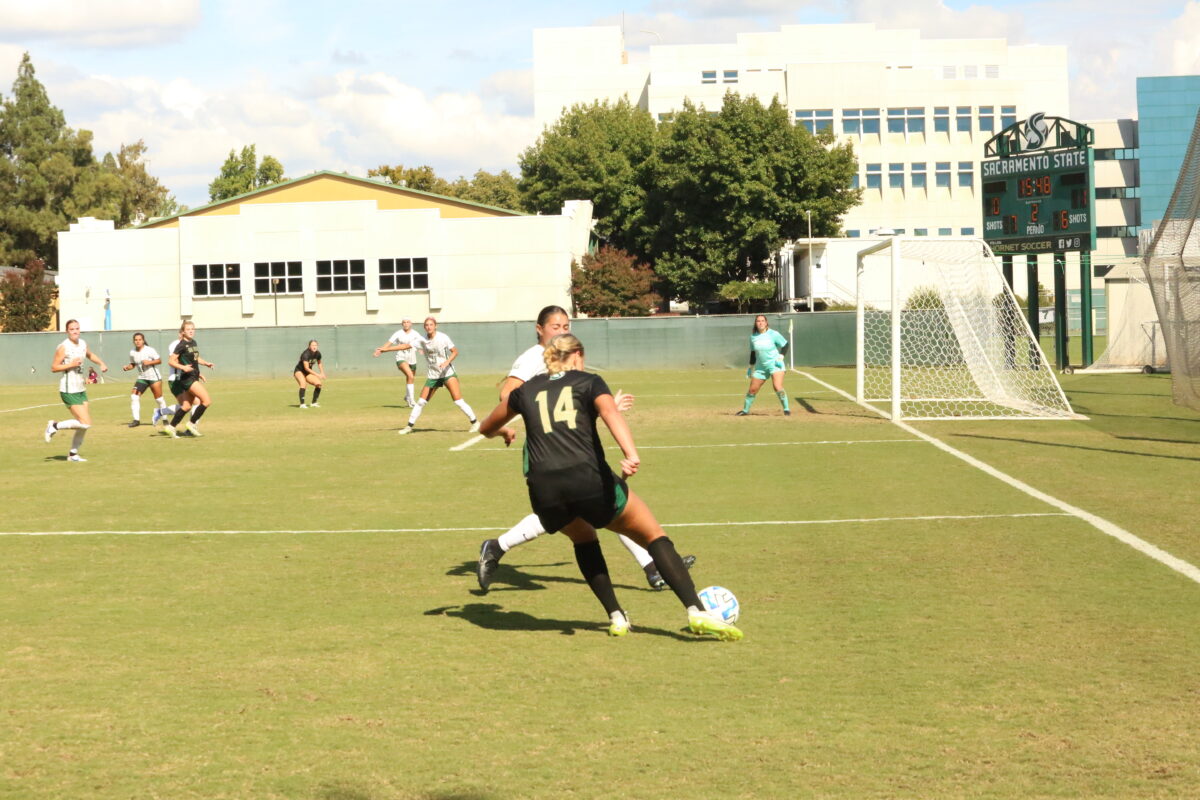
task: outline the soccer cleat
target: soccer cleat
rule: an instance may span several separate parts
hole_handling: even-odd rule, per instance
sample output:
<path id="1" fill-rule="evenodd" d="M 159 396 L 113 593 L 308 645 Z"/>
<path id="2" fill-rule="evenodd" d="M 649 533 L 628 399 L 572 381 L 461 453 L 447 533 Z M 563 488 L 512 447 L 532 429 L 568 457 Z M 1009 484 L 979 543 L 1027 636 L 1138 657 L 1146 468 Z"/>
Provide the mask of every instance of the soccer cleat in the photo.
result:
<path id="1" fill-rule="evenodd" d="M 320 404 L 316 402 L 315 402 L 311 404 L 312 409 L 313 408 L 317 408 L 320 407 Z"/>
<path id="2" fill-rule="evenodd" d="M 790 410 L 785 409 L 783 412 L 784 416 L 790 416 L 791 414 Z"/>
<path id="3" fill-rule="evenodd" d="M 159 408 L 155 408 L 152 415 L 152 425 L 157 428 L 160 422 L 165 415 L 165 409 Z"/>
<path id="4" fill-rule="evenodd" d="M 497 539 L 487 539 L 481 545 L 477 569 L 477 577 L 480 588 L 486 593 L 489 588 L 500 559 L 505 555 Z"/>
<path id="5" fill-rule="evenodd" d="M 82 462 L 86 463 L 87 459 L 83 458 L 77 453 L 72 453 L 67 456 L 67 461 L 72 462 Z"/>
<path id="6" fill-rule="evenodd" d="M 689 607 L 688 612 L 688 623 L 690 631 L 696 635 L 713 636 L 722 641 L 737 641 L 743 638 L 743 632 L 735 626 L 722 620 L 711 612 L 703 611 Z"/>
<path id="7" fill-rule="evenodd" d="M 196 423 L 188 420 L 183 423 L 187 433 L 190 435 L 197 437 L 202 437 L 203 435 L 200 431 Z"/>
<path id="8" fill-rule="evenodd" d="M 127 427 L 132 428 L 140 426 L 140 420 L 133 420 L 129 423 L 128 423 Z"/>
<path id="9" fill-rule="evenodd" d="M 735 416 L 748 416 L 749 412 L 744 410 L 740 410 L 736 412 Z"/>
<path id="10" fill-rule="evenodd" d="M 162 431 L 164 434 L 171 438 L 178 438 L 179 434 L 175 427 L 169 423 L 168 423 L 163 426 Z"/>
<path id="11" fill-rule="evenodd" d="M 403 428 L 398 431 L 398 435 L 407 435 L 413 431 L 413 427 L 410 423 Z"/>
<path id="12" fill-rule="evenodd" d="M 304 403 L 300 403 L 299 408 L 302 409 L 307 409 L 308 407 L 308 405 Z"/>
<path id="13" fill-rule="evenodd" d="M 653 561 L 644 568 L 650 588 L 656 591 L 664 590 L 668 585 L 658 572 Z M 681 556 L 681 560 L 687 570 L 691 570 L 696 560 L 696 555 Z"/>
<path id="14" fill-rule="evenodd" d="M 630 629 L 630 623 L 627 614 L 619 610 L 613 612 L 610 616 L 610 624 L 608 631 L 608 636 L 618 637 L 626 635 Z"/>
<path id="15" fill-rule="evenodd" d="M 45 442 L 50 443 L 51 439 L 58 431 L 54 420 L 49 420 L 44 433 L 44 438 Z"/>
<path id="16" fill-rule="evenodd" d="M 480 428 L 480 423 L 477 419 L 473 420 L 469 430 L 470 433 L 477 433 Z"/>

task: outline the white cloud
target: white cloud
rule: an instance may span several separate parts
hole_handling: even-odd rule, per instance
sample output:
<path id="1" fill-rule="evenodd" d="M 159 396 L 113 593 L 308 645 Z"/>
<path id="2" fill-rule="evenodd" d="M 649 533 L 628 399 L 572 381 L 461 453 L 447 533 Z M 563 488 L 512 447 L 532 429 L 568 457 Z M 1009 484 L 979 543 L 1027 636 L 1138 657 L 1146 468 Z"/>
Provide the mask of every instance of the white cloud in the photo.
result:
<path id="1" fill-rule="evenodd" d="M 942 0 L 911 0 L 901 3 L 894 0 L 847 0 L 845 7 L 851 22 L 874 22 L 880 28 L 907 28 L 920 30 L 923 38 L 1006 38 L 1017 43 L 1024 39 L 1024 15 L 1020 12 L 1007 12 L 995 7 L 974 4 L 961 10 L 949 8 Z"/>
<path id="2" fill-rule="evenodd" d="M 157 0 L 153 3 L 142 0 L 107 0 L 101 3 L 94 0 L 0 0 L 0 39 L 22 42 L 31 39 L 54 39 L 92 47 L 122 47 L 153 44 L 174 39 L 200 22 L 199 0 Z"/>
<path id="3" fill-rule="evenodd" d="M 1193 1 L 1186 4 L 1181 14 L 1166 27 L 1154 51 L 1161 55 L 1156 66 L 1166 74 L 1200 74 L 1200 2 Z"/>
<path id="4" fill-rule="evenodd" d="M 496 97 L 501 101 L 504 110 L 509 114 L 520 116 L 533 116 L 533 70 L 506 70 L 492 74 L 483 82 L 481 89 L 485 98 Z"/>

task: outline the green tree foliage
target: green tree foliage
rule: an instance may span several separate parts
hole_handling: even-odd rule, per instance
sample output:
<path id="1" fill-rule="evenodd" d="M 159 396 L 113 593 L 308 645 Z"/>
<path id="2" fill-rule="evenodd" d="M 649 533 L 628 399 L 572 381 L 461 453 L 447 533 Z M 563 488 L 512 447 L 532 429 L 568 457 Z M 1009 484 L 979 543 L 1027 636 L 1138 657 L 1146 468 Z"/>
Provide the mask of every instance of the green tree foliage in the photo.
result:
<path id="1" fill-rule="evenodd" d="M 40 259 L 30 259 L 23 272 L 8 272 L 0 282 L 0 329 L 9 332 L 29 332 L 44 331 L 49 327 L 53 314 L 52 305 L 55 289 L 46 279 L 44 264 Z"/>
<path id="2" fill-rule="evenodd" d="M 574 106 L 540 136 L 536 143 L 523 152 L 519 160 L 521 175 L 518 185 L 525 210 L 547 214 L 558 214 L 564 202 L 570 200 L 591 200 L 594 205 L 595 233 L 611 246 L 638 252 L 639 232 L 646 196 L 642 174 L 644 165 L 654 155 L 655 125 L 649 113 L 622 100 L 614 104 L 603 102 Z"/>
<path id="3" fill-rule="evenodd" d="M 237 196 L 285 181 L 284 167 L 277 159 L 269 155 L 263 157 L 261 163 L 257 160 L 256 145 L 243 146 L 240 155 L 232 149 L 223 164 L 219 175 L 209 186 L 210 201 L 214 202 Z"/>
<path id="4" fill-rule="evenodd" d="M 51 104 L 45 88 L 37 79 L 30 57 L 25 53 L 12 88 L 12 96 L 0 102 L 0 263 L 19 264 L 38 257 L 53 267 L 57 264 L 57 233 L 68 229 L 70 223 L 85 215 L 111 219 L 120 228 L 151 215 L 167 191 L 147 172 L 143 159 L 147 148 L 142 141 L 122 146 L 116 157 L 110 154 L 98 162 L 93 155 L 91 131 L 69 129 L 62 112 Z"/>
<path id="5" fill-rule="evenodd" d="M 649 315 L 662 299 L 652 290 L 656 277 L 652 270 L 624 251 L 603 246 L 596 254 L 584 255 L 581 264 L 573 264 L 571 293 L 577 311 L 592 316 L 612 317 Z"/>
<path id="6" fill-rule="evenodd" d="M 722 299 L 730 301 L 737 305 L 740 314 L 758 307 L 765 307 L 766 303 L 776 295 L 777 287 L 773 282 L 763 281 L 731 281 L 720 286 L 717 293 Z"/>
<path id="7" fill-rule="evenodd" d="M 368 170 L 368 177 L 376 177 L 395 185 L 420 191 L 433 193 L 441 195 L 449 195 L 451 183 L 438 176 L 432 166 L 424 165 L 413 167 L 405 167 L 399 164 L 394 166 L 385 164 L 373 169 Z"/>
<path id="8" fill-rule="evenodd" d="M 493 174 L 479 169 L 470 181 L 461 177 L 450 185 L 448 193 L 450 196 L 477 203 L 510 210 L 518 210 L 522 208 L 517 179 L 506 170 Z"/>

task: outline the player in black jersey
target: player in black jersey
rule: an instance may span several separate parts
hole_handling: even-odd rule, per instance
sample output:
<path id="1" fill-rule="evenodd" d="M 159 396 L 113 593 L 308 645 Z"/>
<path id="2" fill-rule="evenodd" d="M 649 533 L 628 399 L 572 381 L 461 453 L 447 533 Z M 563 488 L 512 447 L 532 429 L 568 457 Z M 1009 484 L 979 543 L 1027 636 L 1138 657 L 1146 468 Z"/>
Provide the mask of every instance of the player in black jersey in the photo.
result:
<path id="1" fill-rule="evenodd" d="M 307 408 L 305 401 L 306 386 L 311 384 L 314 388 L 312 407 L 319 407 L 319 399 L 326 377 L 323 365 L 323 360 L 317 340 L 310 340 L 307 347 L 302 352 L 294 369 L 294 376 L 299 386 L 299 408 L 303 409 Z"/>
<path id="2" fill-rule="evenodd" d="M 211 397 L 201 376 L 200 367 L 215 368 L 214 364 L 201 358 L 195 338 L 195 323 L 188 321 L 181 326 L 179 342 L 169 357 L 169 365 L 178 372 L 177 384 L 183 393 L 176 396 L 180 398 L 180 405 L 170 423 L 164 430 L 174 438 L 178 432 L 186 431 L 197 437 L 202 435 L 197 427 L 198 422 L 212 402 Z M 190 403 L 192 407 L 191 415 L 181 431 L 180 426 L 188 412 L 185 403 Z"/>
<path id="3" fill-rule="evenodd" d="M 550 339 L 544 357 L 548 372 L 519 386 L 484 420 L 479 431 L 490 438 L 501 434 L 508 445 L 517 433 L 506 424 L 518 415 L 523 418 L 527 434 L 524 456 L 525 473 L 532 508 L 548 532 L 561 531 L 573 541 L 578 568 L 610 618 L 609 635 L 622 636 L 629 630 L 628 616 L 617 601 L 595 528 L 604 527 L 626 535 L 649 550 L 664 579 L 687 609 L 690 630 L 725 640 L 742 639 L 742 631 L 705 610 L 681 558 L 644 501 L 629 489 L 624 479 L 638 472 L 640 461 L 633 438 L 603 378 L 584 372 L 584 347 L 574 335 L 563 334 Z M 596 426 L 597 418 L 603 419 L 623 453 L 620 476 L 615 475 L 606 462 Z"/>

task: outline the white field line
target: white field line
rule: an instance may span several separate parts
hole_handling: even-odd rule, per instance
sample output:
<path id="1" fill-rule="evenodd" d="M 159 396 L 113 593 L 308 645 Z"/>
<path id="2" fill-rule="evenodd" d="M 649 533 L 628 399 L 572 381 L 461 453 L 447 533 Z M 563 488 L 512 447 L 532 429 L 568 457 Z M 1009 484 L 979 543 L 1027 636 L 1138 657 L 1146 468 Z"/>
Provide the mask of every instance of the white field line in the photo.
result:
<path id="1" fill-rule="evenodd" d="M 467 441 L 455 446 L 451 447 L 449 451 L 462 451 L 486 439 L 487 438 L 481 435 L 476 435 Z"/>
<path id="2" fill-rule="evenodd" d="M 1169 553 L 1107 520 L 1052 496 L 1025 483 L 948 444 L 901 421 L 892 421 L 896 426 L 1016 489 L 1087 523 L 1103 533 L 1116 539 L 1195 582 L 1200 584 L 1200 568 Z M 857 402 L 852 395 L 801 370 L 792 370 L 799 374 L 836 392 L 852 402 Z"/>
<path id="3" fill-rule="evenodd" d="M 791 446 L 820 445 L 850 445 L 883 443 L 892 444 L 921 444 L 918 439 L 908 439 L 890 438 L 888 439 L 854 440 L 787 441 L 738 443 L 712 443 L 697 445 L 639 445 L 637 450 L 666 449 L 691 449 Z M 519 448 L 514 450 L 505 448 L 496 447 L 483 449 L 476 452 L 519 452 Z M 462 450 L 474 443 L 474 439 L 451 449 L 456 450 Z M 619 446 L 609 445 L 605 450 L 619 450 Z"/>
<path id="4" fill-rule="evenodd" d="M 38 405 L 20 408 L 0 410 L 0 414 L 5 413 L 11 413 L 36 409 L 62 406 L 62 402 Z M 94 398 L 89 398 L 89 402 L 98 402 L 104 400 L 125 397 L 129 397 L 128 393 L 123 394 Z"/>
<path id="5" fill-rule="evenodd" d="M 317 529 L 207 529 L 185 530 L 102 530 L 80 531 L 0 531 L 0 536 L 79 536 L 102 535 L 161 535 L 266 534 L 349 534 L 372 533 L 437 533 L 506 531 L 507 527 L 444 527 L 438 528 Z M 912 521 L 955 521 L 981 519 L 997 519 L 1071 516 L 1060 512 L 965 515 L 930 515 L 870 518 L 846 518 L 815 520 L 785 520 L 663 523 L 663 528 L 708 527 L 794 526 L 819 525 L 886 523 Z"/>

